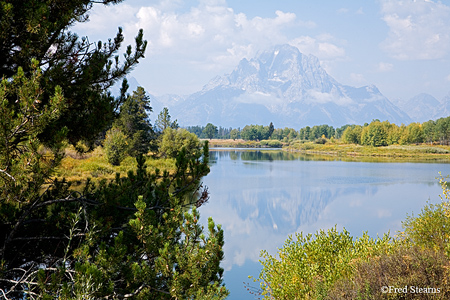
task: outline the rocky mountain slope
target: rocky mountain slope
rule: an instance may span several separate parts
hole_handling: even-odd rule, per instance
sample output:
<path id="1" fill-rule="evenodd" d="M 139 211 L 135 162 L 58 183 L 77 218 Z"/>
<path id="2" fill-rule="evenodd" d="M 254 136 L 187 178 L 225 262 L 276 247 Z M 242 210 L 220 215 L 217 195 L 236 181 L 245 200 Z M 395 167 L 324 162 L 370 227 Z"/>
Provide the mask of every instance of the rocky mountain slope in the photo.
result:
<path id="1" fill-rule="evenodd" d="M 185 97 L 175 96 L 153 97 L 153 103 L 155 113 L 159 107 L 168 106 L 173 117 L 178 119 L 181 125 L 204 125 L 209 122 L 226 127 L 242 127 L 248 124 L 268 124 L 272 122 L 278 127 L 289 127 L 298 128 L 322 124 L 337 126 L 348 124 L 362 124 L 373 119 L 387 120 L 398 124 L 411 122 L 409 116 L 392 103 L 373 85 L 357 88 L 340 84 L 334 79 L 321 67 L 318 59 L 311 55 L 304 55 L 295 47 L 288 45 L 281 45 L 268 50 L 249 60 L 245 59 L 241 60 L 238 66 L 229 74 L 214 78 L 200 91 Z"/>

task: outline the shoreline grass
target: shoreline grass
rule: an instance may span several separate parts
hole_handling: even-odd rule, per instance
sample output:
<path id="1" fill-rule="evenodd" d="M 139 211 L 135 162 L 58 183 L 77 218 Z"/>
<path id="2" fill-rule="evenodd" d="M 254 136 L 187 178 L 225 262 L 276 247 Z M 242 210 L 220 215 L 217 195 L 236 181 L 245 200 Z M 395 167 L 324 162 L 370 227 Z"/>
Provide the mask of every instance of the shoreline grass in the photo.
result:
<path id="1" fill-rule="evenodd" d="M 280 150 L 318 156 L 338 157 L 343 159 L 354 160 L 377 159 L 387 161 L 418 161 L 435 161 L 450 162 L 450 146 L 424 144 L 412 145 L 394 145 L 379 147 L 367 146 L 352 144 L 345 144 L 335 140 L 333 141 L 327 140 L 325 144 L 320 144 L 312 142 L 296 141 L 292 141 L 289 143 L 279 143 L 282 147 Z M 267 145 L 267 141 L 247 141 L 240 139 L 233 140 L 231 139 L 210 139 L 209 142 L 210 148 L 274 148 Z"/>
<path id="2" fill-rule="evenodd" d="M 364 146 L 352 144 L 345 144 L 337 142 L 328 142 L 324 144 L 317 144 L 313 142 L 305 142 L 295 141 L 290 143 L 282 143 L 283 147 L 278 149 L 289 152 L 304 154 L 320 160 L 334 160 L 372 162 L 433 162 L 450 163 L 450 146 L 432 145 L 393 145 L 382 147 L 378 147 Z M 81 155 L 76 152 L 73 148 L 69 147 L 66 150 L 66 155 L 61 164 L 56 170 L 53 178 L 61 179 L 64 178 L 73 184 L 78 185 L 82 184 L 87 178 L 91 178 L 94 183 L 104 179 L 112 181 L 119 172 L 123 178 L 128 172 L 136 170 L 137 166 L 136 160 L 132 157 L 128 157 L 122 162 L 120 166 L 113 166 L 109 164 L 103 151 L 102 147 L 98 147 L 91 152 Z M 265 142 L 237 140 L 225 140 L 213 139 L 208 141 L 210 148 L 260 148 L 278 148 L 272 147 Z M 173 170 L 175 166 L 175 159 L 155 159 L 147 155 L 146 162 L 147 170 L 152 171 L 157 169 L 164 170 Z"/>
<path id="3" fill-rule="evenodd" d="M 422 144 L 416 145 L 394 145 L 378 147 L 357 145 L 355 144 L 348 144 L 328 142 L 324 144 L 316 144 L 312 142 L 308 142 L 306 143 L 294 143 L 282 149 L 283 150 L 308 154 L 315 154 L 335 156 L 339 157 L 360 158 L 364 157 L 381 158 L 400 160 L 424 160 L 437 161 L 435 160 L 450 162 L 450 147 L 448 146 Z"/>

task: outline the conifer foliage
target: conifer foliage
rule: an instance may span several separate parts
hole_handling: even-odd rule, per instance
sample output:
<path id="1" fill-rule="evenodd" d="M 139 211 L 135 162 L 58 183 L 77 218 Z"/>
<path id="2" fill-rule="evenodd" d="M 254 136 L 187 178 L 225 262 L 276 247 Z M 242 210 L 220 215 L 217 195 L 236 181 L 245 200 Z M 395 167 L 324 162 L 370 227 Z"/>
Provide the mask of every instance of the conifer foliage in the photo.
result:
<path id="1" fill-rule="evenodd" d="M 23 68 L 24 74 L 28 76 L 32 73 L 31 64 L 32 59 L 38 60 L 42 75 L 41 85 L 43 93 L 37 109 L 41 109 L 48 103 L 56 86 L 60 86 L 66 99 L 67 109 L 45 127 L 40 136 L 43 141 L 51 141 L 60 128 L 67 127 L 67 138 L 74 145 L 81 140 L 91 143 L 95 140 L 97 134 L 109 126 L 114 117 L 114 112 L 120 106 L 122 98 L 115 98 L 104 91 L 129 72 L 144 55 L 147 43 L 143 38 L 142 30 L 136 35 L 134 51 L 129 45 L 121 62 L 117 53 L 124 39 L 121 27 L 116 36 L 106 42 L 93 43 L 88 37 L 79 37 L 68 29 L 76 22 L 84 22 L 88 20 L 88 12 L 94 5 L 119 3 L 123 0 L 104 0 L 100 1 L 84 0 L 46 0 L 42 1 L 32 0 L 1 0 L 0 5 L 0 76 L 10 78 L 16 73 L 19 66 Z"/>
<path id="2" fill-rule="evenodd" d="M 142 39 L 142 31 L 138 35 L 134 54 L 129 47 L 122 65 L 113 56 L 123 39 L 120 30 L 117 37 L 110 43 L 94 45 L 67 31 L 68 25 L 84 20 L 87 12 L 96 3 L 111 4 L 122 2 L 118 0 L 89 1 L 85 0 L 0 1 L 0 70 L 2 78 L 0 85 L 0 299 L 224 299 L 228 293 L 222 282 L 223 230 L 210 219 L 207 228 L 200 225 L 198 208 L 210 199 L 207 189 L 202 187 L 201 180 L 209 171 L 207 143 L 201 150 L 187 154 L 183 147 L 176 155 L 175 169 L 171 172 L 147 171 L 142 148 L 147 140 L 139 138 L 135 148 L 137 170 L 122 178 L 118 173 L 115 180 L 94 185 L 88 180 L 82 190 L 74 190 L 69 182 L 52 179 L 53 172 L 63 157 L 65 142 L 91 141 L 106 127 L 111 127 L 118 107 L 139 113 L 149 105 L 144 92 L 141 88 L 129 98 L 125 97 L 126 83 L 119 98 L 115 99 L 105 92 L 110 85 L 125 75 L 143 55 L 146 43 Z M 151 133 L 147 123 L 137 123 L 143 125 L 130 133 Z"/>
<path id="3" fill-rule="evenodd" d="M 150 99 L 146 94 L 144 88 L 138 87 L 136 91 L 134 91 L 132 95 L 129 95 L 121 106 L 119 116 L 112 126 L 121 130 L 128 138 L 130 142 L 128 146 L 128 152 L 130 155 L 135 157 L 141 154 L 146 154 L 149 150 L 152 144 L 151 143 L 155 136 L 153 129 L 148 118 L 148 114 L 152 109 L 150 105 Z"/>

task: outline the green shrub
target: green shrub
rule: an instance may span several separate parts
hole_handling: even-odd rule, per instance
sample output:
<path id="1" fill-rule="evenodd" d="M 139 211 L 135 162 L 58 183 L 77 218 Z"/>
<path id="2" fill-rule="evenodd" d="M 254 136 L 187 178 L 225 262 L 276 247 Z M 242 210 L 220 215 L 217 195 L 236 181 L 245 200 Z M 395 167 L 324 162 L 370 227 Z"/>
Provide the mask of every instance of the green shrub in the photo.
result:
<path id="1" fill-rule="evenodd" d="M 278 258 L 272 256 L 265 251 L 261 252 L 263 268 L 259 276 L 255 281 L 260 283 L 265 299 L 312 299 L 321 298 L 327 294 L 327 290 L 336 282 L 341 279 L 350 277 L 353 273 L 357 262 L 380 254 L 390 252 L 392 239 L 387 235 L 381 239 L 371 239 L 366 233 L 360 238 L 354 239 L 345 229 L 339 233 L 335 227 L 327 231 L 321 230 L 314 235 L 310 234 L 305 236 L 301 233 L 296 235 L 296 241 L 290 236 L 278 253 Z"/>
<path id="2" fill-rule="evenodd" d="M 260 143 L 261 146 L 267 146 L 273 148 L 280 148 L 282 147 L 282 143 L 280 141 L 276 140 L 261 140 Z"/>
<path id="3" fill-rule="evenodd" d="M 278 259 L 264 251 L 261 253 L 263 270 L 255 281 L 260 283 L 264 299 L 401 299 L 450 299 L 450 191 L 447 187 L 447 183 L 441 176 L 440 181 L 443 191 L 440 204 L 427 204 L 417 217 L 408 216 L 403 223 L 404 230 L 395 240 L 386 235 L 381 239 L 372 239 L 365 234 L 360 238 L 353 239 L 346 230 L 339 232 L 334 227 L 326 232 L 322 230 L 313 235 L 296 234 L 296 242 L 290 236 L 278 253 Z M 419 287 L 422 291 L 418 292 Z"/>
<path id="4" fill-rule="evenodd" d="M 276 140 L 269 140 L 268 145 L 270 147 L 276 148 L 280 148 L 282 147 L 282 143 L 280 141 Z"/>
<path id="5" fill-rule="evenodd" d="M 407 216 L 406 220 L 402 223 L 404 231 L 400 233 L 400 237 L 413 244 L 426 248 L 430 248 L 436 251 L 445 251 L 450 257 L 450 191 L 447 186 L 445 179 L 441 176 L 439 181 L 443 190 L 443 195 L 440 195 L 442 202 L 438 204 L 428 204 L 422 209 L 420 214 L 416 217 L 412 216 Z"/>
<path id="6" fill-rule="evenodd" d="M 309 142 L 308 143 L 304 143 L 301 147 L 300 146 L 301 150 L 311 150 L 315 148 L 313 144 L 314 143 Z"/>
<path id="7" fill-rule="evenodd" d="M 183 148 L 185 148 L 188 154 L 191 153 L 196 153 L 200 152 L 201 146 L 200 140 L 198 138 L 195 134 L 191 133 L 184 129 L 173 129 L 169 127 L 164 130 L 164 131 L 160 139 L 159 146 L 159 152 L 161 156 L 169 158 L 176 158 L 179 152 Z"/>
<path id="8" fill-rule="evenodd" d="M 315 139 L 314 143 L 317 144 L 322 144 L 322 145 L 326 143 L 327 141 L 327 139 L 323 137 L 322 137 Z"/>
<path id="9" fill-rule="evenodd" d="M 108 162 L 113 165 L 118 166 L 123 160 L 126 156 L 128 149 L 127 137 L 120 129 L 116 128 L 111 128 L 107 133 L 104 142 L 104 147 Z"/>

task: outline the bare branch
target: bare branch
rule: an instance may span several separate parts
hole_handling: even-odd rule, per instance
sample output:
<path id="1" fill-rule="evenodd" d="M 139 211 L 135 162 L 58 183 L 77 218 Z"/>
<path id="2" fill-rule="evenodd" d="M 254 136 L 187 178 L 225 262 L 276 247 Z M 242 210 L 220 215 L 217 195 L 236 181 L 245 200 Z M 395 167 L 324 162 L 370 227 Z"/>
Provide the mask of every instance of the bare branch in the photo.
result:
<path id="1" fill-rule="evenodd" d="M 14 180 L 12 181 L 16 181 L 16 180 L 13 176 L 6 172 L 6 168 L 5 170 L 1 170 L 0 168 L 0 172 L 6 175 L 12 179 Z"/>
<path id="2" fill-rule="evenodd" d="M 6 295 L 6 294 L 3 289 L 0 289 L 0 291 L 2 294 L 5 300 L 9 300 Z"/>

